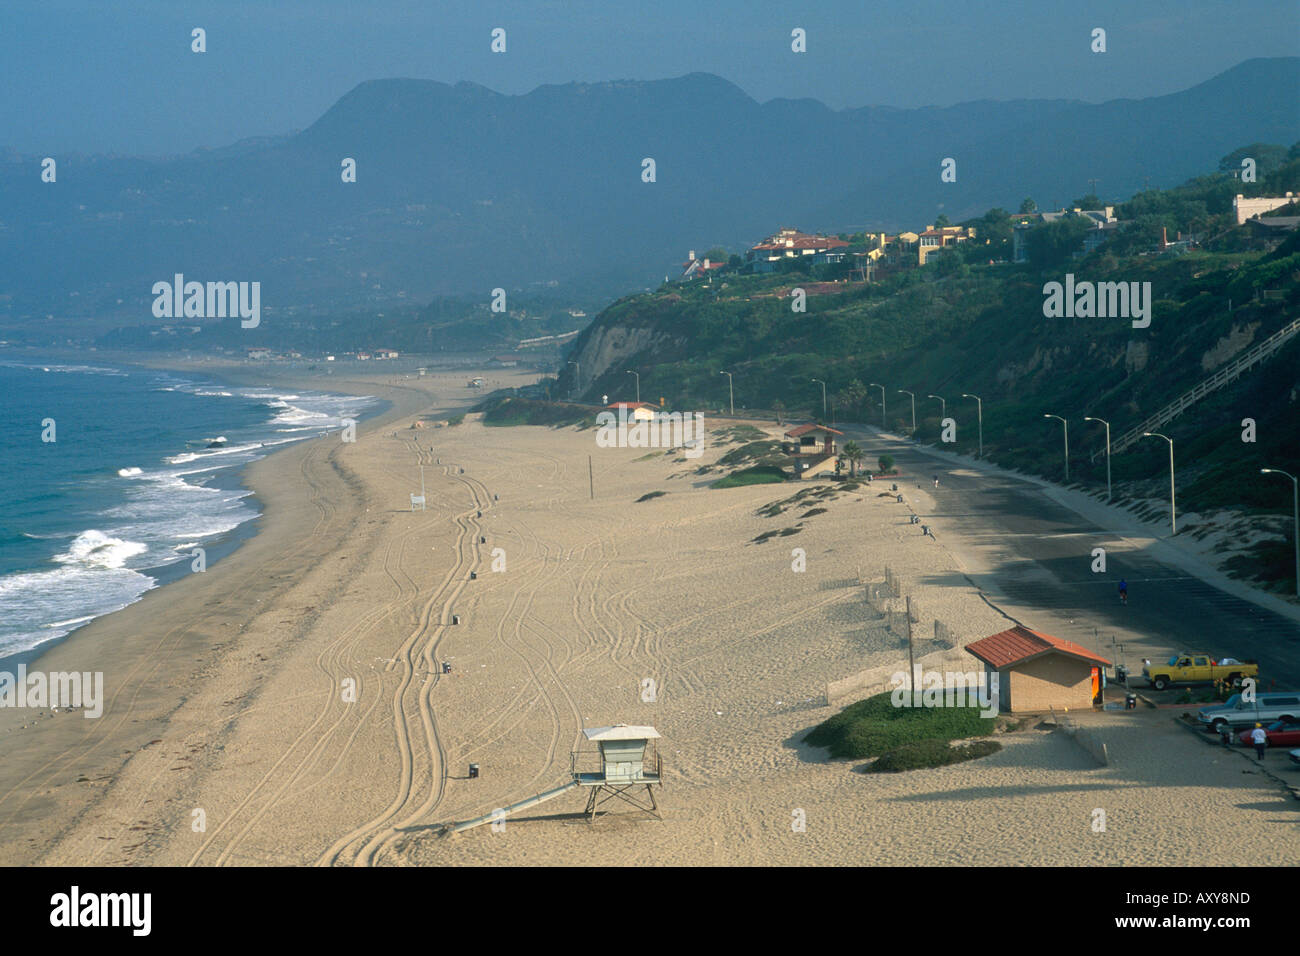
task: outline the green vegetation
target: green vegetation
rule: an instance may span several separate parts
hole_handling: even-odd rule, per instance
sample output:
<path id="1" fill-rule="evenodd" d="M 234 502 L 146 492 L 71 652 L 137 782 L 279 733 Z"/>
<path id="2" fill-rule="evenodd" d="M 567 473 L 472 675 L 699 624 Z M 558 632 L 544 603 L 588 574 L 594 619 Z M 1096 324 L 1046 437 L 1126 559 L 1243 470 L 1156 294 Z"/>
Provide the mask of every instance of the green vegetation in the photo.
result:
<path id="1" fill-rule="evenodd" d="M 532 399 L 511 397 L 488 398 L 472 410 L 484 412 L 483 423 L 488 426 L 500 426 L 536 425 L 556 427 L 575 425 L 582 427 L 593 427 L 596 421 L 589 409 L 578 406 L 540 401 Z"/>
<path id="2" fill-rule="evenodd" d="M 798 527 L 786 527 L 788 528 L 777 530 L 773 529 L 762 533 L 752 540 L 757 543 L 761 543 L 773 537 L 780 536 L 789 536 L 799 533 L 802 529 Z"/>
<path id="3" fill-rule="evenodd" d="M 1272 235 L 1255 223 L 1237 226 L 1231 209 L 1234 194 L 1275 196 L 1300 189 L 1300 148 L 1253 144 L 1243 149 L 1260 163 L 1257 184 L 1217 170 L 1173 189 L 1143 191 L 1122 202 L 1106 197 L 1123 225 L 1085 256 L 1071 226 L 1036 225 L 1028 230 L 1030 263 L 1010 264 L 1011 219 L 998 209 L 971 220 L 978 237 L 936 257 L 933 265 L 885 270 L 874 282 L 830 282 L 832 273 L 812 268 L 806 315 L 792 315 L 787 294 L 805 276 L 727 274 L 709 282 L 667 286 L 654 293 L 626 297 L 605 309 L 587 336 L 612 326 L 654 331 L 654 345 L 621 360 L 590 387 L 594 395 L 624 386 L 624 368 L 636 366 L 644 386 L 684 407 L 714 407 L 727 396 L 718 368 L 733 372 L 736 398 L 752 409 L 821 409 L 821 389 L 811 379 L 826 381 L 830 420 L 910 427 L 909 405 L 890 397 L 882 419 L 879 392 L 863 383 L 882 382 L 944 395 L 947 415 L 957 422 L 957 443 L 944 449 L 971 454 L 977 448 L 976 404 L 961 393 L 982 396 L 984 456 L 996 464 L 1056 480 L 1063 478 L 1059 424 L 1043 420 L 1048 411 L 1071 419 L 1071 481 L 1104 494 L 1106 469 L 1102 426 L 1081 421 L 1085 414 L 1110 421 L 1116 437 L 1300 314 L 1300 232 Z M 1160 430 L 1176 441 L 1179 510 L 1204 514 L 1224 509 L 1285 519 L 1290 503 L 1285 481 L 1258 473 L 1260 467 L 1300 471 L 1300 342 L 1297 336 L 1268 361 L 1197 404 Z M 1067 272 L 1082 282 L 1151 283 L 1151 326 L 1135 330 L 1125 318 L 1044 318 L 1044 283 L 1063 281 Z M 1158 440 L 1142 440 L 1112 460 L 1117 495 L 1163 500 L 1168 490 L 1168 448 Z M 1234 561 L 1232 570 L 1284 593 L 1293 586 L 1288 539 L 1261 540 Z M 917 401 L 917 441 L 940 442 L 940 404 Z M 1161 232 L 1197 236 L 1199 246 L 1160 254 Z M 1257 442 L 1241 442 L 1242 419 L 1257 421 Z M 1178 530 L 1196 534 L 1194 519 Z M 1092 207 L 1103 197 L 1082 197 Z"/>
<path id="4" fill-rule="evenodd" d="M 753 461 L 764 464 L 780 465 L 787 460 L 781 449 L 780 443 L 773 440 L 763 440 L 750 442 L 738 448 L 732 449 L 718 459 L 717 465 L 730 466 Z"/>
<path id="5" fill-rule="evenodd" d="M 464 412 L 448 417 L 447 422 L 447 426 L 457 426 L 463 423 L 465 416 Z"/>
<path id="6" fill-rule="evenodd" d="M 893 472 L 895 464 L 895 460 L 892 455 L 886 454 L 882 454 L 878 459 L 879 474 L 888 474 Z"/>
<path id="7" fill-rule="evenodd" d="M 779 467 L 768 465 L 757 465 L 734 472 L 712 483 L 711 488 L 725 488 L 770 483 L 781 483 L 788 480 L 788 475 Z"/>
<path id="8" fill-rule="evenodd" d="M 637 503 L 653 499 L 665 495 L 667 492 L 660 490 L 647 493 L 636 499 Z"/>
<path id="9" fill-rule="evenodd" d="M 946 740 L 926 739 L 905 744 L 881 755 L 866 768 L 864 772 L 898 772 L 942 766 L 987 756 L 1001 750 L 1001 744 L 995 741 L 975 741 L 968 744 L 953 746 Z"/>
<path id="10" fill-rule="evenodd" d="M 995 720 L 981 716 L 978 707 L 894 707 L 890 692 L 886 692 L 852 704 L 808 733 L 803 740 L 810 745 L 829 748 L 830 757 L 855 759 L 878 756 L 907 744 L 925 740 L 947 741 L 989 735 L 995 728 Z"/>

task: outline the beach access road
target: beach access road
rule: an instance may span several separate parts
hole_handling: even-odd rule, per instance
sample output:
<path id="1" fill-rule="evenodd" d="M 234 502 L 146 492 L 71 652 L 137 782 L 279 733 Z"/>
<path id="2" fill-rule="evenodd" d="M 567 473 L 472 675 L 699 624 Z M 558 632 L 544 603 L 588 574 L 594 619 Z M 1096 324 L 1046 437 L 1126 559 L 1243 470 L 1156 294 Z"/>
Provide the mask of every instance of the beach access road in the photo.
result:
<path id="1" fill-rule="evenodd" d="M 867 463 L 888 452 L 905 477 L 899 481 L 900 491 L 961 561 L 973 583 L 1008 614 L 1033 627 L 1036 612 L 1069 622 L 1070 633 L 1057 634 L 1090 647 L 1123 647 L 1119 661 L 1139 673 L 1141 657 L 1155 657 L 1191 647 L 1259 662 L 1262 687 L 1300 687 L 1300 609 L 1279 606 L 1281 601 L 1228 579 L 1197 556 L 1180 550 L 1121 509 L 1110 507 L 1085 494 L 1012 473 L 964 456 L 936 451 L 867 426 L 838 426 L 863 446 Z M 1106 573 L 1093 573 L 1093 548 L 1106 549 Z M 1128 605 L 1119 603 L 1117 584 L 1122 577 L 1130 584 Z M 932 487 L 935 473 L 941 478 L 939 488 Z"/>

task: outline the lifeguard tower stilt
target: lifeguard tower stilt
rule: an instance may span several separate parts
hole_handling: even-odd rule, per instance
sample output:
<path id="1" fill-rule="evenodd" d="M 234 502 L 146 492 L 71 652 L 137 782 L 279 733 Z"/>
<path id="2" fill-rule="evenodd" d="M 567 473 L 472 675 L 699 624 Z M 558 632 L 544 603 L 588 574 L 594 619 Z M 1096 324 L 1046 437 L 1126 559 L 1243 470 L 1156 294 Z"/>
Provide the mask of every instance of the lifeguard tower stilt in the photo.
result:
<path id="1" fill-rule="evenodd" d="M 576 752 L 571 757 L 573 780 L 589 790 L 585 812 L 593 823 L 600 806 L 616 798 L 662 819 L 658 813 L 654 787 L 662 785 L 662 757 L 656 752 L 652 753 L 650 762 L 646 758 L 648 741 L 661 737 L 653 727 L 619 725 L 611 727 L 583 729 L 584 736 L 599 746 L 600 770 L 585 772 L 579 769 L 578 763 L 588 752 Z M 642 803 L 635 788 L 644 786 L 649 805 Z M 648 762 L 654 769 L 647 769 Z"/>
<path id="2" fill-rule="evenodd" d="M 588 798 L 584 813 L 593 824 L 600 807 L 609 801 L 617 798 L 660 819 L 653 788 L 662 786 L 663 773 L 661 757 L 655 749 L 647 756 L 649 742 L 661 737 L 655 729 L 649 726 L 620 726 L 583 729 L 584 737 L 598 745 L 598 751 L 579 751 L 571 753 L 571 778 L 560 786 L 467 821 L 445 825 L 441 831 L 444 835 L 458 833 L 492 822 L 502 820 L 508 815 L 537 805 L 580 787 L 588 788 Z M 641 798 L 633 788 L 646 787 L 647 798 Z M 586 770 L 580 767 L 594 764 L 598 756 L 599 770 Z"/>

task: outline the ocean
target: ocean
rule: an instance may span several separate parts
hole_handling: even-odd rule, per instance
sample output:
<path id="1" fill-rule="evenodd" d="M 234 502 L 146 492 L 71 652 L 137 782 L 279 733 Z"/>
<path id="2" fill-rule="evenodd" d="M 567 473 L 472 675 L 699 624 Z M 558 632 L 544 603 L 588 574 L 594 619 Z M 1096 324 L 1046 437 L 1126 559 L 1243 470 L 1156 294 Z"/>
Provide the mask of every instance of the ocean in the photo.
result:
<path id="1" fill-rule="evenodd" d="M 238 546 L 260 513 L 256 498 L 241 484 L 242 467 L 284 445 L 377 413 L 386 403 L 372 397 L 227 385 L 200 375 L 111 365 L 0 358 L 0 401 L 4 425 L 0 432 L 0 661 L 26 660 L 89 621 L 133 603 L 145 592 L 190 571 L 195 547 L 204 549 L 208 567 Z"/>

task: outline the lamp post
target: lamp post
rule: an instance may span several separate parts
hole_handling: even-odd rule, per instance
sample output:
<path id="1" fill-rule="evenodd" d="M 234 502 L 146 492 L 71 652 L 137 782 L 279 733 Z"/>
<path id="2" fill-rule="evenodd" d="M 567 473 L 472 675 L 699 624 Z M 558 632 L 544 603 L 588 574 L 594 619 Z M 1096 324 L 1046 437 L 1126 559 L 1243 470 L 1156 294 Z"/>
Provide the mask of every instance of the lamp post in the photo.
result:
<path id="1" fill-rule="evenodd" d="M 732 372 L 722 371 L 720 373 L 728 376 L 729 380 L 729 404 L 731 417 L 734 417 L 734 393 Z"/>
<path id="2" fill-rule="evenodd" d="M 1176 513 L 1174 467 L 1173 442 L 1169 437 L 1158 433 L 1143 432 L 1143 437 L 1155 437 L 1163 439 L 1168 443 L 1169 447 L 1170 478 L 1171 498 L 1171 536 L 1176 534 Z"/>
<path id="3" fill-rule="evenodd" d="M 827 417 L 827 410 L 826 387 L 825 382 L 819 379 L 814 378 L 810 381 L 821 384 L 823 403 L 823 421 L 825 421 Z"/>
<path id="4" fill-rule="evenodd" d="M 930 394 L 926 396 L 941 401 L 941 418 L 946 417 L 946 401 L 941 396 Z"/>
<path id="5" fill-rule="evenodd" d="M 571 397 L 580 385 L 580 362 L 573 360 L 568 360 L 566 364 L 575 365 L 575 374 L 574 387 L 571 391 Z"/>
<path id="6" fill-rule="evenodd" d="M 1293 483 L 1293 513 L 1295 525 L 1295 557 L 1296 579 L 1296 594 L 1300 597 L 1300 480 L 1295 476 L 1277 469 L 1263 468 L 1260 474 L 1280 474 L 1290 479 Z"/>
<path id="7" fill-rule="evenodd" d="M 1107 485 L 1108 493 L 1108 500 L 1113 500 L 1111 477 L 1110 425 L 1110 423 L 1097 417 L 1085 416 L 1084 421 L 1093 421 L 1101 423 L 1105 426 L 1106 440 Z"/>
<path id="8" fill-rule="evenodd" d="M 881 389 L 882 413 L 882 428 L 887 427 L 886 416 L 886 403 L 885 390 L 884 386 L 877 383 L 870 383 L 868 387 L 877 387 Z"/>
<path id="9" fill-rule="evenodd" d="M 1049 414 L 1045 414 L 1044 418 L 1054 418 L 1061 421 L 1064 427 L 1064 442 L 1065 464 L 1065 481 L 1069 482 L 1069 459 L 1068 436 L 1068 422 L 1061 416 Z"/>
<path id="10" fill-rule="evenodd" d="M 979 456 L 982 460 L 983 455 L 982 434 L 982 400 L 978 396 L 963 392 L 962 397 L 974 399 L 977 403 L 978 430 L 979 448 Z"/>
<path id="11" fill-rule="evenodd" d="M 915 404 L 915 397 L 914 393 L 906 390 L 899 389 L 898 392 L 903 394 L 907 394 L 911 399 L 912 432 L 915 433 L 916 429 Z"/>
<path id="12" fill-rule="evenodd" d="M 632 370 L 626 370 L 627 373 L 635 376 L 636 380 L 636 401 L 639 405 L 640 402 L 639 391 L 639 373 Z"/>

